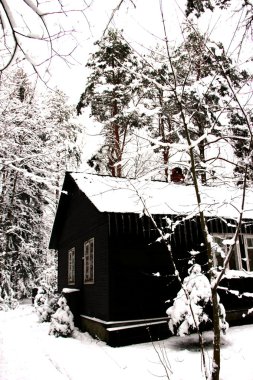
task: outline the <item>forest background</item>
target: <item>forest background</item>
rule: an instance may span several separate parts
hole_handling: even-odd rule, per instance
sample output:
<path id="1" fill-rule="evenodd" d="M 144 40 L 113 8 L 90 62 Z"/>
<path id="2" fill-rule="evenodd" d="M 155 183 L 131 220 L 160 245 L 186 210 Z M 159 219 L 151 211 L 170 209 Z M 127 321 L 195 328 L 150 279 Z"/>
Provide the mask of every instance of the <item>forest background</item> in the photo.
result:
<path id="1" fill-rule="evenodd" d="M 56 257 L 47 247 L 65 170 L 87 170 L 115 176 L 142 177 L 169 181 L 171 168 L 181 166 L 186 182 L 195 184 L 198 199 L 198 184 L 218 186 L 222 184 L 250 185 L 252 178 L 252 108 L 251 43 L 252 5 L 250 1 L 207 0 L 168 4 L 164 1 L 150 1 L 149 8 L 144 0 L 107 2 L 95 1 L 57 2 L 57 8 L 46 2 L 37 3 L 30 0 L 20 0 L 15 10 L 9 1 L 1 1 L 2 39 L 0 105 L 1 158 L 0 231 L 1 256 L 0 299 L 3 308 L 13 307 L 17 299 L 29 296 L 33 288 L 41 284 L 53 289 L 56 285 Z M 70 102 L 62 90 L 72 96 Z M 238 225 L 243 214 L 238 211 Z"/>

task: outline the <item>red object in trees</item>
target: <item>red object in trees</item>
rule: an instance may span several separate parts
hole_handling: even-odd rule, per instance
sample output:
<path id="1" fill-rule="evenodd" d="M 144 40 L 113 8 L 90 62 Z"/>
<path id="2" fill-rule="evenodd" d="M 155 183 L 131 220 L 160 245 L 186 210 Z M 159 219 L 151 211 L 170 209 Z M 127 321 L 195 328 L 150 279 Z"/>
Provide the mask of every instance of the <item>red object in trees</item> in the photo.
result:
<path id="1" fill-rule="evenodd" d="M 184 176 L 182 172 L 182 169 L 180 167 L 176 167 L 172 169 L 171 177 L 170 177 L 172 182 L 178 183 L 182 182 L 180 183 L 184 182 Z"/>

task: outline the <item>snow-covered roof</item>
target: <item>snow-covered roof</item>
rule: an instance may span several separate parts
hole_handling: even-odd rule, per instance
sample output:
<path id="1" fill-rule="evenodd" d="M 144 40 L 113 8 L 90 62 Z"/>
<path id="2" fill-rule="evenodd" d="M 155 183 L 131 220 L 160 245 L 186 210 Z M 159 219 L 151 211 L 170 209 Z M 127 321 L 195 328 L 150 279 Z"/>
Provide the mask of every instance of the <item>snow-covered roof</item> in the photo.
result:
<path id="1" fill-rule="evenodd" d="M 131 213 L 135 213 L 140 214 L 145 212 L 145 208 L 152 214 L 176 215 L 177 214 L 191 214 L 195 215 L 198 211 L 194 186 L 190 185 L 147 180 L 119 178 L 82 173 L 70 173 L 78 187 L 90 200 L 100 212 Z M 202 201 L 202 206 L 207 216 L 214 216 L 230 218 L 237 218 L 242 207 L 242 197 L 243 191 L 240 187 L 224 185 L 215 187 L 202 185 L 200 188 Z M 253 219 L 253 191 L 247 188 L 243 217 Z"/>

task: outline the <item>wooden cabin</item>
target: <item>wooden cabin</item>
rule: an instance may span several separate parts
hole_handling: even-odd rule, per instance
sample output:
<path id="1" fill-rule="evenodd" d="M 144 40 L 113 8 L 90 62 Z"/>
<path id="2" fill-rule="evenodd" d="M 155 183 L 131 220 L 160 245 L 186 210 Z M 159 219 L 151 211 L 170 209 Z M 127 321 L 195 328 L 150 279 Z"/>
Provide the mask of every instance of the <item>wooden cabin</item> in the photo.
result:
<path id="1" fill-rule="evenodd" d="M 112 345 L 119 345 L 152 339 L 156 340 L 169 335 L 166 311 L 180 287 L 176 279 L 168 250 L 170 249 L 181 275 L 186 277 L 190 264 L 193 260 L 202 265 L 203 271 L 207 272 L 207 258 L 199 221 L 197 215 L 196 199 L 193 186 L 178 182 L 167 183 L 158 181 L 142 180 L 133 180 L 83 173 L 68 172 L 66 174 L 53 228 L 49 247 L 58 251 L 58 290 L 64 293 L 75 316 L 75 323 L 84 331 Z M 227 277 L 223 280 L 220 295 L 230 321 L 239 320 L 253 305 L 253 298 L 242 296 L 247 292 L 253 291 L 253 191 L 247 190 L 245 212 L 238 243 L 236 244 Z M 208 220 L 209 229 L 215 241 L 220 245 L 234 233 L 241 202 L 242 188 L 201 186 L 202 200 Z M 217 266 L 223 261 L 218 249 L 214 257 Z M 235 290 L 240 292 L 241 297 L 235 296 Z M 228 247 L 223 244 L 223 252 Z"/>

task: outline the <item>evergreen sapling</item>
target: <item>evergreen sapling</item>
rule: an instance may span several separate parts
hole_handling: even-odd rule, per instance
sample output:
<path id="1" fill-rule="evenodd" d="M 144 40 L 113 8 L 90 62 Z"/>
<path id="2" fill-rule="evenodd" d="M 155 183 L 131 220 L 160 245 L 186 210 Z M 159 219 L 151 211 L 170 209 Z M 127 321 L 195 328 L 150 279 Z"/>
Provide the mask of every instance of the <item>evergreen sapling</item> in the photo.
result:
<path id="1" fill-rule="evenodd" d="M 58 305 L 59 307 L 55 313 L 51 316 L 51 321 L 49 333 L 50 335 L 54 335 L 57 337 L 61 336 L 62 337 L 67 337 L 71 336 L 74 330 L 74 326 L 73 315 L 68 305 L 67 306 L 67 301 L 65 297 L 61 296 L 58 301 Z"/>
<path id="2" fill-rule="evenodd" d="M 203 327 L 210 319 L 208 310 L 211 310 L 211 299 L 212 301 L 211 287 L 210 283 L 206 276 L 201 272 L 201 268 L 199 264 L 194 264 L 188 271 L 189 275 L 184 279 L 182 288 L 181 288 L 176 297 L 172 306 L 168 308 L 166 312 L 169 317 L 169 328 L 172 333 L 181 336 L 187 335 L 196 330 Z M 226 315 L 224 307 L 220 302 L 219 304 L 219 314 L 221 331 L 225 334 L 228 328 L 228 324 L 226 321 Z"/>

